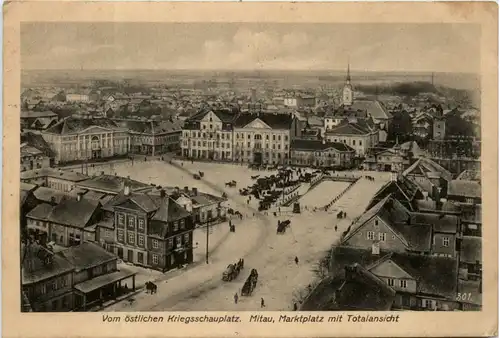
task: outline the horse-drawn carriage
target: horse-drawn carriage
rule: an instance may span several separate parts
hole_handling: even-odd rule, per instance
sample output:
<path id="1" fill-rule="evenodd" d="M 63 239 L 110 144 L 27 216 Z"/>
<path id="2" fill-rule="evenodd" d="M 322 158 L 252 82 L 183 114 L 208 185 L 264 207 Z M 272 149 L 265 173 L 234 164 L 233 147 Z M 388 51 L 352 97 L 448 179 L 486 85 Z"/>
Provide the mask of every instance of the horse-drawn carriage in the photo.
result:
<path id="1" fill-rule="evenodd" d="M 244 296 L 250 296 L 255 288 L 258 280 L 258 273 L 256 269 L 252 269 L 250 274 L 249 276 L 245 282 L 241 291 L 241 295 Z"/>
<path id="2" fill-rule="evenodd" d="M 225 186 L 234 187 L 237 185 L 237 182 L 233 180 L 229 182 L 227 182 L 226 181 Z"/>
<path id="3" fill-rule="evenodd" d="M 204 172 L 200 171 L 199 170 L 198 174 L 202 179 L 204 176 Z"/>
<path id="4" fill-rule="evenodd" d="M 240 259 L 237 263 L 231 264 L 230 263 L 224 272 L 223 272 L 222 276 L 222 280 L 225 281 L 231 281 L 235 279 L 243 268 L 244 264 L 244 260 Z"/>
<path id="5" fill-rule="evenodd" d="M 197 174 L 193 174 L 193 178 L 197 180 L 200 180 L 201 178 L 201 176 Z"/>
<path id="6" fill-rule="evenodd" d="M 337 212 L 337 219 L 341 219 L 346 217 L 346 213 L 342 211 L 341 210 L 338 214 Z"/>
<path id="7" fill-rule="evenodd" d="M 291 222 L 290 220 L 286 220 L 282 222 L 280 221 L 278 221 L 277 230 L 277 234 L 282 234 L 286 232 L 286 228 L 288 228 L 290 226 Z"/>

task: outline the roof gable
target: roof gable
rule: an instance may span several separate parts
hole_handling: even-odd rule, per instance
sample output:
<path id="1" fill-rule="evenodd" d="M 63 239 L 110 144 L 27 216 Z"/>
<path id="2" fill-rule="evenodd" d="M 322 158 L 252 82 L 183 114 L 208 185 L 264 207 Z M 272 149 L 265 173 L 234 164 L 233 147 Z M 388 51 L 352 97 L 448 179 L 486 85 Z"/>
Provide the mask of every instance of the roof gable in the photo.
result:
<path id="1" fill-rule="evenodd" d="M 220 118 L 212 111 L 209 111 L 201 120 L 201 121 L 205 122 L 209 122 L 211 118 L 212 120 L 212 122 L 222 122 Z"/>
<path id="2" fill-rule="evenodd" d="M 389 258 L 390 259 L 381 259 L 381 261 L 374 263 L 372 266 L 368 267 L 368 270 L 378 277 L 385 277 L 399 279 L 416 279 L 411 275 Z"/>
<path id="3" fill-rule="evenodd" d="M 271 129 L 271 127 L 265 123 L 259 118 L 255 118 L 255 119 L 246 125 L 245 124 L 244 128 L 263 129 Z"/>

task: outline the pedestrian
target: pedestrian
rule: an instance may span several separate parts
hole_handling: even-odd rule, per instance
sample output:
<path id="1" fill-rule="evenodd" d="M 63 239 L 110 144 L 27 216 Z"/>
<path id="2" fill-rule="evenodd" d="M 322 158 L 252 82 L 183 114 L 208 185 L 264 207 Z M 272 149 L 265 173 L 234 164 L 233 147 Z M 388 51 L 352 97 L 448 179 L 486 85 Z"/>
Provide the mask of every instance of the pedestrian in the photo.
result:
<path id="1" fill-rule="evenodd" d="M 298 257 L 296 255 L 295 260 L 296 265 L 298 265 L 299 261 Z"/>
<path id="2" fill-rule="evenodd" d="M 234 301 L 236 305 L 238 302 L 238 298 L 239 298 L 237 293 L 235 293 L 234 296 Z"/>
<path id="3" fill-rule="evenodd" d="M 294 311 L 297 311 L 298 309 L 297 303 L 294 303 L 293 308 Z"/>
<path id="4" fill-rule="evenodd" d="M 338 228 L 336 224 L 335 227 L 335 232 L 337 232 Z"/>
<path id="5" fill-rule="evenodd" d="M 264 308 L 265 307 L 265 303 L 263 298 L 261 298 L 261 308 Z"/>

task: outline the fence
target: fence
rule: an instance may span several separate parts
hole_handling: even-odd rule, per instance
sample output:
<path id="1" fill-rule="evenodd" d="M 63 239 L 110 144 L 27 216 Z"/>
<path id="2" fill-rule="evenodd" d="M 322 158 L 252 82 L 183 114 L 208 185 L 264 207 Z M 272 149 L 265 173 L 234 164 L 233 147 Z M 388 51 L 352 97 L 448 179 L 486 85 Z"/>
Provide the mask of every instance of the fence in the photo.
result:
<path id="1" fill-rule="evenodd" d="M 349 189 L 361 179 L 361 177 L 359 177 L 353 181 L 338 195 L 329 203 L 323 207 L 325 210 L 325 211 L 327 210 L 343 196 Z"/>
<path id="2" fill-rule="evenodd" d="M 293 199 L 297 199 L 300 198 L 299 192 L 297 191 L 300 187 L 302 183 L 299 183 L 293 186 L 289 187 L 288 187 L 283 190 L 283 196 L 280 197 L 273 205 L 273 207 L 278 207 L 282 205 L 289 205 L 289 204 Z"/>

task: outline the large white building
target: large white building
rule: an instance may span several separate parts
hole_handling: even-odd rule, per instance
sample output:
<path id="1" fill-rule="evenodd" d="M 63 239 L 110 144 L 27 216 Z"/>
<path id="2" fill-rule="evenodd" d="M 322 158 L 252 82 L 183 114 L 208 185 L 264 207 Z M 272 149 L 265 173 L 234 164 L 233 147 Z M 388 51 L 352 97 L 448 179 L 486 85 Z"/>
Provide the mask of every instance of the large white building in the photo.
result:
<path id="1" fill-rule="evenodd" d="M 290 151 L 290 142 L 293 134 L 295 118 L 289 115 L 279 114 L 256 113 L 252 114 L 226 110 L 211 110 L 201 112 L 186 120 L 183 130 L 181 144 L 183 157 L 264 164 L 288 163 Z"/>
<path id="2" fill-rule="evenodd" d="M 70 117 L 63 120 L 46 130 L 42 132 L 42 136 L 54 153 L 56 163 L 112 157 L 127 154 L 130 150 L 131 142 L 128 130 L 123 128 L 119 128 L 116 123 L 108 119 L 100 118 L 81 119 Z"/>

